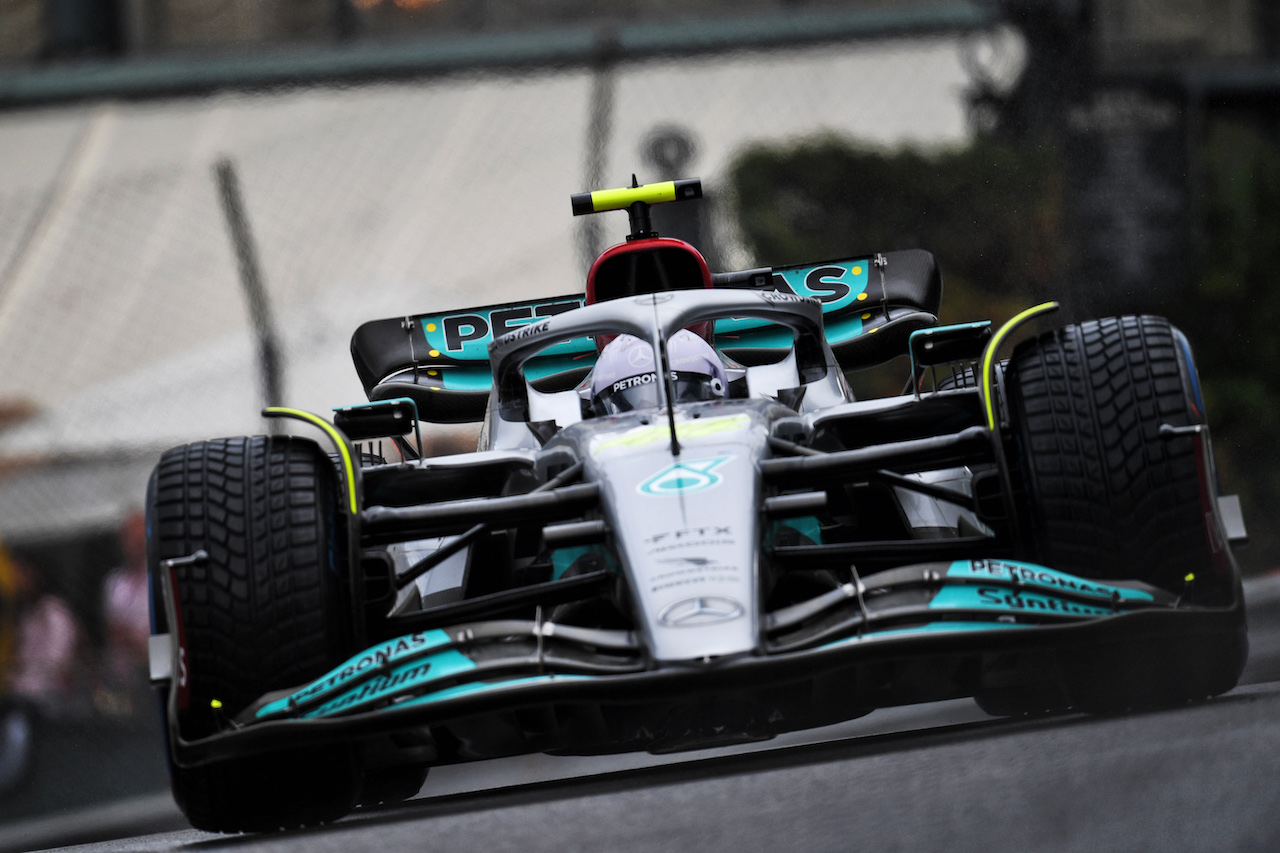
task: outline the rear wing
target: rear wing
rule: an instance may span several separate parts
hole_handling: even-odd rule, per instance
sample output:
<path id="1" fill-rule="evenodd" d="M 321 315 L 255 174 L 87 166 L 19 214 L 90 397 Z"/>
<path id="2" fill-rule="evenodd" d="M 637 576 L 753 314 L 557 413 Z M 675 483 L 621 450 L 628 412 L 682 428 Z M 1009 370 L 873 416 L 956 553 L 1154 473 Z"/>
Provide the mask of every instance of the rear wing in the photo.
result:
<path id="1" fill-rule="evenodd" d="M 582 306 L 584 297 L 579 294 L 371 321 L 359 326 L 351 341 L 352 357 L 363 387 L 371 400 L 402 396 L 410 389 L 423 420 L 442 424 L 481 420 L 493 381 L 487 347 L 493 339 L 528 324 Z M 714 287 L 780 291 L 818 299 L 822 304 L 826 338 L 844 370 L 870 367 L 906 352 L 909 333 L 935 324 L 941 298 L 941 273 L 931 253 L 921 250 L 903 250 L 820 263 L 713 274 Z M 715 322 L 715 348 L 743 364 L 767 363 L 783 356 L 792 344 L 792 332 L 785 327 L 759 319 L 723 319 Z M 598 354 L 593 339 L 582 337 L 554 345 L 525 363 L 525 378 L 549 391 L 573 387 L 590 371 Z"/>

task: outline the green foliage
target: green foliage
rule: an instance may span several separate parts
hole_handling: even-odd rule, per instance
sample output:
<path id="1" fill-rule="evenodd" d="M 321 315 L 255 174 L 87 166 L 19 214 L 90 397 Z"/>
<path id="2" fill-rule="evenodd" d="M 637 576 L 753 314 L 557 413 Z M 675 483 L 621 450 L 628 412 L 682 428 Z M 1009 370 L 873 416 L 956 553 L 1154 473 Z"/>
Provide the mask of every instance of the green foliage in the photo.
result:
<path id="1" fill-rule="evenodd" d="M 1053 293 L 1065 255 L 1062 236 L 1062 183 L 1055 155 L 1047 146 L 1014 146 L 984 137 L 965 147 L 933 152 L 871 149 L 835 136 L 821 136 L 782 146 L 756 145 L 740 153 L 730 168 L 737 222 L 757 263 L 771 265 L 807 262 L 903 248 L 926 248 L 938 258 L 945 278 L 941 320 L 945 323 L 990 319 L 998 324 Z M 905 357 L 878 369 L 849 375 L 856 395 L 863 398 L 900 393 L 908 370 Z"/>
<path id="2" fill-rule="evenodd" d="M 1280 348 L 1277 344 L 1280 301 L 1277 273 L 1280 269 L 1280 147 L 1272 127 L 1221 118 L 1210 123 L 1200 157 L 1204 250 L 1200 273 L 1185 293 L 1165 307 L 1165 313 L 1189 335 L 1199 365 L 1224 491 L 1239 491 L 1253 543 L 1240 554 L 1249 572 L 1280 567 L 1280 532 L 1273 521 L 1280 513 L 1280 457 L 1276 447 L 1280 431 Z"/>
<path id="3" fill-rule="evenodd" d="M 775 265 L 843 257 L 874 251 L 920 246 L 936 254 L 944 272 L 943 322 L 987 318 L 1000 322 L 1034 302 L 1065 296 L 1070 281 L 1064 273 L 1069 242 L 1064 222 L 1063 173 L 1052 147 L 981 138 L 966 147 L 936 152 L 874 150 L 828 135 L 783 146 L 756 145 L 739 155 L 730 169 L 739 226 L 758 263 Z M 1248 574 L 1280 566 L 1280 529 L 1270 520 L 1280 516 L 1280 286 L 1280 120 L 1272 128 L 1238 121 L 1211 121 L 1200 156 L 1201 208 L 1205 252 L 1194 285 L 1163 303 L 1138 306 L 1139 310 L 1166 315 L 1189 334 L 1199 364 L 1224 492 L 1240 492 L 1253 545 L 1239 554 Z M 860 395 L 897 392 L 903 381 L 897 375 L 854 378 Z"/>
<path id="4" fill-rule="evenodd" d="M 1019 146 L 982 138 L 969 146 L 929 154 L 911 149 L 884 151 L 865 148 L 835 136 L 807 139 L 790 146 L 754 146 L 738 156 L 731 168 L 738 222 L 759 263 L 777 265 L 903 248 L 927 248 L 940 259 L 945 280 L 944 321 L 961 321 L 981 316 L 1001 321 L 1051 289 L 1063 263 L 1061 178 L 1052 150 L 1043 146 Z"/>

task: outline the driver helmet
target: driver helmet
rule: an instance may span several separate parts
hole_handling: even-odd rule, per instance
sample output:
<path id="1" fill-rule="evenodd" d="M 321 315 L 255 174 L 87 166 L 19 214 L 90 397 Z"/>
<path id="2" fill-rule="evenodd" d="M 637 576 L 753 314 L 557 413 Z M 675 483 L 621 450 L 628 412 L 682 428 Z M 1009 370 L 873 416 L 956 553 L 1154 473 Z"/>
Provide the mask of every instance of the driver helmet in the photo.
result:
<path id="1" fill-rule="evenodd" d="M 593 371 L 591 380 L 592 412 L 597 415 L 614 414 L 658 406 L 661 399 L 653 349 L 650 343 L 634 336 L 623 334 L 618 336 L 605 347 Z M 678 332 L 668 340 L 667 351 L 671 367 L 676 403 L 720 399 L 725 396 L 727 381 L 725 368 L 712 347 L 697 334 L 686 329 Z"/>

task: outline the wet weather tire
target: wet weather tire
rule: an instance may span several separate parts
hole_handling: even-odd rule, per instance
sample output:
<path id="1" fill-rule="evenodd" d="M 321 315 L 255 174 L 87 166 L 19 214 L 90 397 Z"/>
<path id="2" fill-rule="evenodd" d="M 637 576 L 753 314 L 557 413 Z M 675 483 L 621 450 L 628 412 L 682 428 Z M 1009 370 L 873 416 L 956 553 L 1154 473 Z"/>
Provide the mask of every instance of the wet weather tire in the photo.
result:
<path id="1" fill-rule="evenodd" d="M 1192 427 L 1205 423 L 1191 353 L 1180 333 L 1162 318 L 1129 316 L 1090 321 L 1048 333 L 1017 347 L 1004 375 L 1013 431 L 1010 467 L 1024 493 L 1031 559 L 1044 565 L 1101 581 L 1139 580 L 1181 595 L 1184 602 L 1222 608 L 1124 616 L 1107 638 L 1022 656 L 1019 666 L 1004 673 L 994 668 L 975 697 L 983 709 L 997 715 L 1045 713 L 1069 708 L 1106 712 L 1195 701 L 1233 688 L 1248 655 L 1238 574 L 1211 509 L 1211 464 L 1201 461 L 1200 439 L 1187 431 L 1161 434 L 1162 427 Z M 1178 618 L 1179 630 L 1155 629 L 1148 616 Z"/>
<path id="2" fill-rule="evenodd" d="M 300 685 L 324 673 L 351 652 L 346 571 L 336 508 L 337 479 L 331 462 L 313 442 L 295 438 L 262 436 L 200 442 L 168 451 L 154 471 L 149 491 L 149 561 L 156 590 L 160 561 L 206 551 L 208 560 L 175 568 L 183 632 L 188 701 L 179 714 L 179 729 L 186 740 L 210 735 L 264 692 Z M 187 768 L 170 765 L 174 797 L 194 827 L 212 831 L 259 831 L 315 824 L 335 819 L 353 808 L 362 785 L 356 757 L 348 745 L 275 753 Z M 167 630 L 162 617 L 156 629 Z"/>
<path id="3" fill-rule="evenodd" d="M 1045 564 L 1098 580 L 1141 580 L 1180 593 L 1187 573 L 1203 576 L 1213 560 L 1193 437 L 1161 438 L 1161 425 L 1182 427 L 1203 423 L 1189 363 L 1173 329 L 1164 318 L 1132 316 L 1091 321 L 1050 332 L 1017 348 L 1005 375 L 1018 447 L 1016 456 L 1027 497 L 1031 535 L 1036 558 Z"/>

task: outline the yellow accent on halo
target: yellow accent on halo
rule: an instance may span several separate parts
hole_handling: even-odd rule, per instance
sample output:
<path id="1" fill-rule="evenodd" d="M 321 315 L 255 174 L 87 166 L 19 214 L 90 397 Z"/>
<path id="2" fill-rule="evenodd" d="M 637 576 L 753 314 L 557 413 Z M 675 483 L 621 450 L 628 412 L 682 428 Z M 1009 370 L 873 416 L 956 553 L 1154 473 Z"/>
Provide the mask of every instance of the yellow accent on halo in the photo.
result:
<path id="1" fill-rule="evenodd" d="M 860 301 L 866 300 L 868 295 L 864 292 L 858 294 L 857 299 Z"/>
<path id="2" fill-rule="evenodd" d="M 982 380 L 983 396 L 986 413 L 988 429 L 994 431 L 996 427 L 994 400 L 992 390 L 992 381 L 994 370 L 994 358 L 997 350 L 1007 336 L 1026 321 L 1040 314 L 1056 310 L 1060 307 L 1058 302 L 1045 302 L 1027 309 L 1016 315 L 1002 326 L 989 341 L 984 352 L 982 368 Z"/>
<path id="3" fill-rule="evenodd" d="M 353 515 L 358 514 L 358 507 L 353 463 L 346 441 L 340 432 L 326 420 L 312 413 L 301 410 L 283 407 L 267 407 L 263 412 L 272 415 L 289 415 L 312 424 L 326 433 L 332 440 L 342 458 L 345 483 L 349 496 L 350 510 Z"/>
<path id="4" fill-rule="evenodd" d="M 612 210 L 625 209 L 635 202 L 639 201 L 652 204 L 676 201 L 675 181 L 666 181 L 630 188 L 624 188 L 594 191 L 591 195 L 593 210 L 597 212 Z"/>
<path id="5" fill-rule="evenodd" d="M 428 323 L 425 328 L 427 332 L 432 332 L 436 331 L 436 324 L 432 323 Z"/>
<path id="6" fill-rule="evenodd" d="M 439 375 L 439 372 L 435 370 L 430 370 L 426 372 L 429 377 L 434 377 Z"/>
<path id="7" fill-rule="evenodd" d="M 439 357 L 440 355 L 439 351 L 432 348 L 429 352 L 429 356 L 433 358 Z"/>

